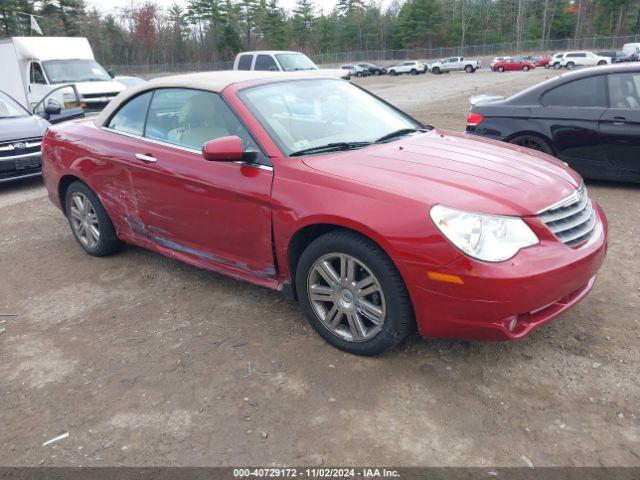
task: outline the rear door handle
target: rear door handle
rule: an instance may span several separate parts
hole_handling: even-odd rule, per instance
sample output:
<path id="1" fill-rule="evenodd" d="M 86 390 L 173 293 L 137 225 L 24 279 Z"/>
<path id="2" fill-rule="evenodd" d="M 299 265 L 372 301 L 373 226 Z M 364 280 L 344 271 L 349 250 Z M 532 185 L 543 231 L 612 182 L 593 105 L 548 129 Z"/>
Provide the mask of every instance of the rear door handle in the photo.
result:
<path id="1" fill-rule="evenodd" d="M 157 159 L 151 155 L 144 154 L 140 153 L 135 153 L 134 157 L 138 160 L 149 163 L 153 163 L 157 162 Z"/>

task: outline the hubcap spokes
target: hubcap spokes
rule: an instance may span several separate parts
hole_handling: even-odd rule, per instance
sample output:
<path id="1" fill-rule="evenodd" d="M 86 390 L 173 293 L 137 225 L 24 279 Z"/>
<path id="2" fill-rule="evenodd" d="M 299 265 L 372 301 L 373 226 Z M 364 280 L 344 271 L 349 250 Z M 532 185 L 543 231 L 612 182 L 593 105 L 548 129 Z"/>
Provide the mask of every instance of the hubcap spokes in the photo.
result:
<path id="1" fill-rule="evenodd" d="M 311 269 L 308 278 L 308 293 L 310 302 L 314 311 L 325 327 L 340 338 L 349 341 L 365 341 L 371 339 L 380 332 L 386 316 L 386 303 L 380 283 L 373 273 L 361 262 L 348 254 L 330 253 L 317 260 Z"/>
<path id="2" fill-rule="evenodd" d="M 70 215 L 71 223 L 74 233 L 83 245 L 89 248 L 95 248 L 99 242 L 100 236 L 100 229 L 95 209 L 87 197 L 81 193 L 77 192 L 71 196 Z"/>

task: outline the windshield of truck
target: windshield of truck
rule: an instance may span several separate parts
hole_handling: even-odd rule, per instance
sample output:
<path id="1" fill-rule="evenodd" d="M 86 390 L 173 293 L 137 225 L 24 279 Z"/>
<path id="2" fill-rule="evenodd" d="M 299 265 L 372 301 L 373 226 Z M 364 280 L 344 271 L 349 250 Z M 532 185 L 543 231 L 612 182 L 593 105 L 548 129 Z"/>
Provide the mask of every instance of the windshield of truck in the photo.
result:
<path id="1" fill-rule="evenodd" d="M 17 102 L 7 95 L 0 91 L 0 118 L 11 118 L 18 117 L 29 116 L 29 112 L 25 109 Z"/>
<path id="2" fill-rule="evenodd" d="M 309 58 L 302 54 L 296 53 L 290 54 L 276 54 L 276 58 L 277 58 L 281 66 L 284 71 L 314 70 L 317 70 L 318 68 Z"/>
<path id="3" fill-rule="evenodd" d="M 111 78 L 101 65 L 93 60 L 51 60 L 42 62 L 48 79 L 50 84 L 99 81 L 109 81 Z"/>

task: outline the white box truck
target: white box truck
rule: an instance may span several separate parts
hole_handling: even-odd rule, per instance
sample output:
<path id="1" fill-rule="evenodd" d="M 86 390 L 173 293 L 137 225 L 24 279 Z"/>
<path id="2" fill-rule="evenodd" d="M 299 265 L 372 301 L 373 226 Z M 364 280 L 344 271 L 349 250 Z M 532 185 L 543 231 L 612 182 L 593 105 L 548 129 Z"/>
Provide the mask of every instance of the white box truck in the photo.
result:
<path id="1" fill-rule="evenodd" d="M 12 37 L 0 40 L 0 63 L 3 72 L 0 76 L 0 89 L 10 95 L 30 110 L 53 89 L 65 84 L 74 84 L 87 111 L 100 111 L 115 96 L 126 87 L 120 83 L 114 81 L 106 70 L 96 62 L 88 40 L 81 37 Z"/>

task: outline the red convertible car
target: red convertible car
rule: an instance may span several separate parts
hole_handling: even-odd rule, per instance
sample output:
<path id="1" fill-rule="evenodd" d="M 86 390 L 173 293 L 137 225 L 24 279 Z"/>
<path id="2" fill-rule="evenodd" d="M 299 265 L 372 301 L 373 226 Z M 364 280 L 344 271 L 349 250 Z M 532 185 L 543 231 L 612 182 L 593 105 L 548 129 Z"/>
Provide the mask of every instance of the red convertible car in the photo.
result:
<path id="1" fill-rule="evenodd" d="M 534 69 L 535 67 L 534 63 L 526 60 L 518 59 L 507 59 L 502 61 L 496 62 L 492 67 L 494 71 L 502 72 L 507 71 L 528 71 Z"/>
<path id="2" fill-rule="evenodd" d="M 116 252 L 125 241 L 171 257 L 283 292 L 299 301 L 312 326 L 331 344 L 354 354 L 375 355 L 400 342 L 416 327 L 423 336 L 493 339 L 519 339 L 577 304 L 590 290 L 606 252 L 607 224 L 603 211 L 589 196 L 580 176 L 550 155 L 520 147 L 428 127 L 350 82 L 324 76 L 262 72 L 217 72 L 160 78 L 122 93 L 95 119 L 49 128 L 43 142 L 44 178 L 51 200 L 63 211 L 80 246 L 90 255 L 103 256 Z"/>

